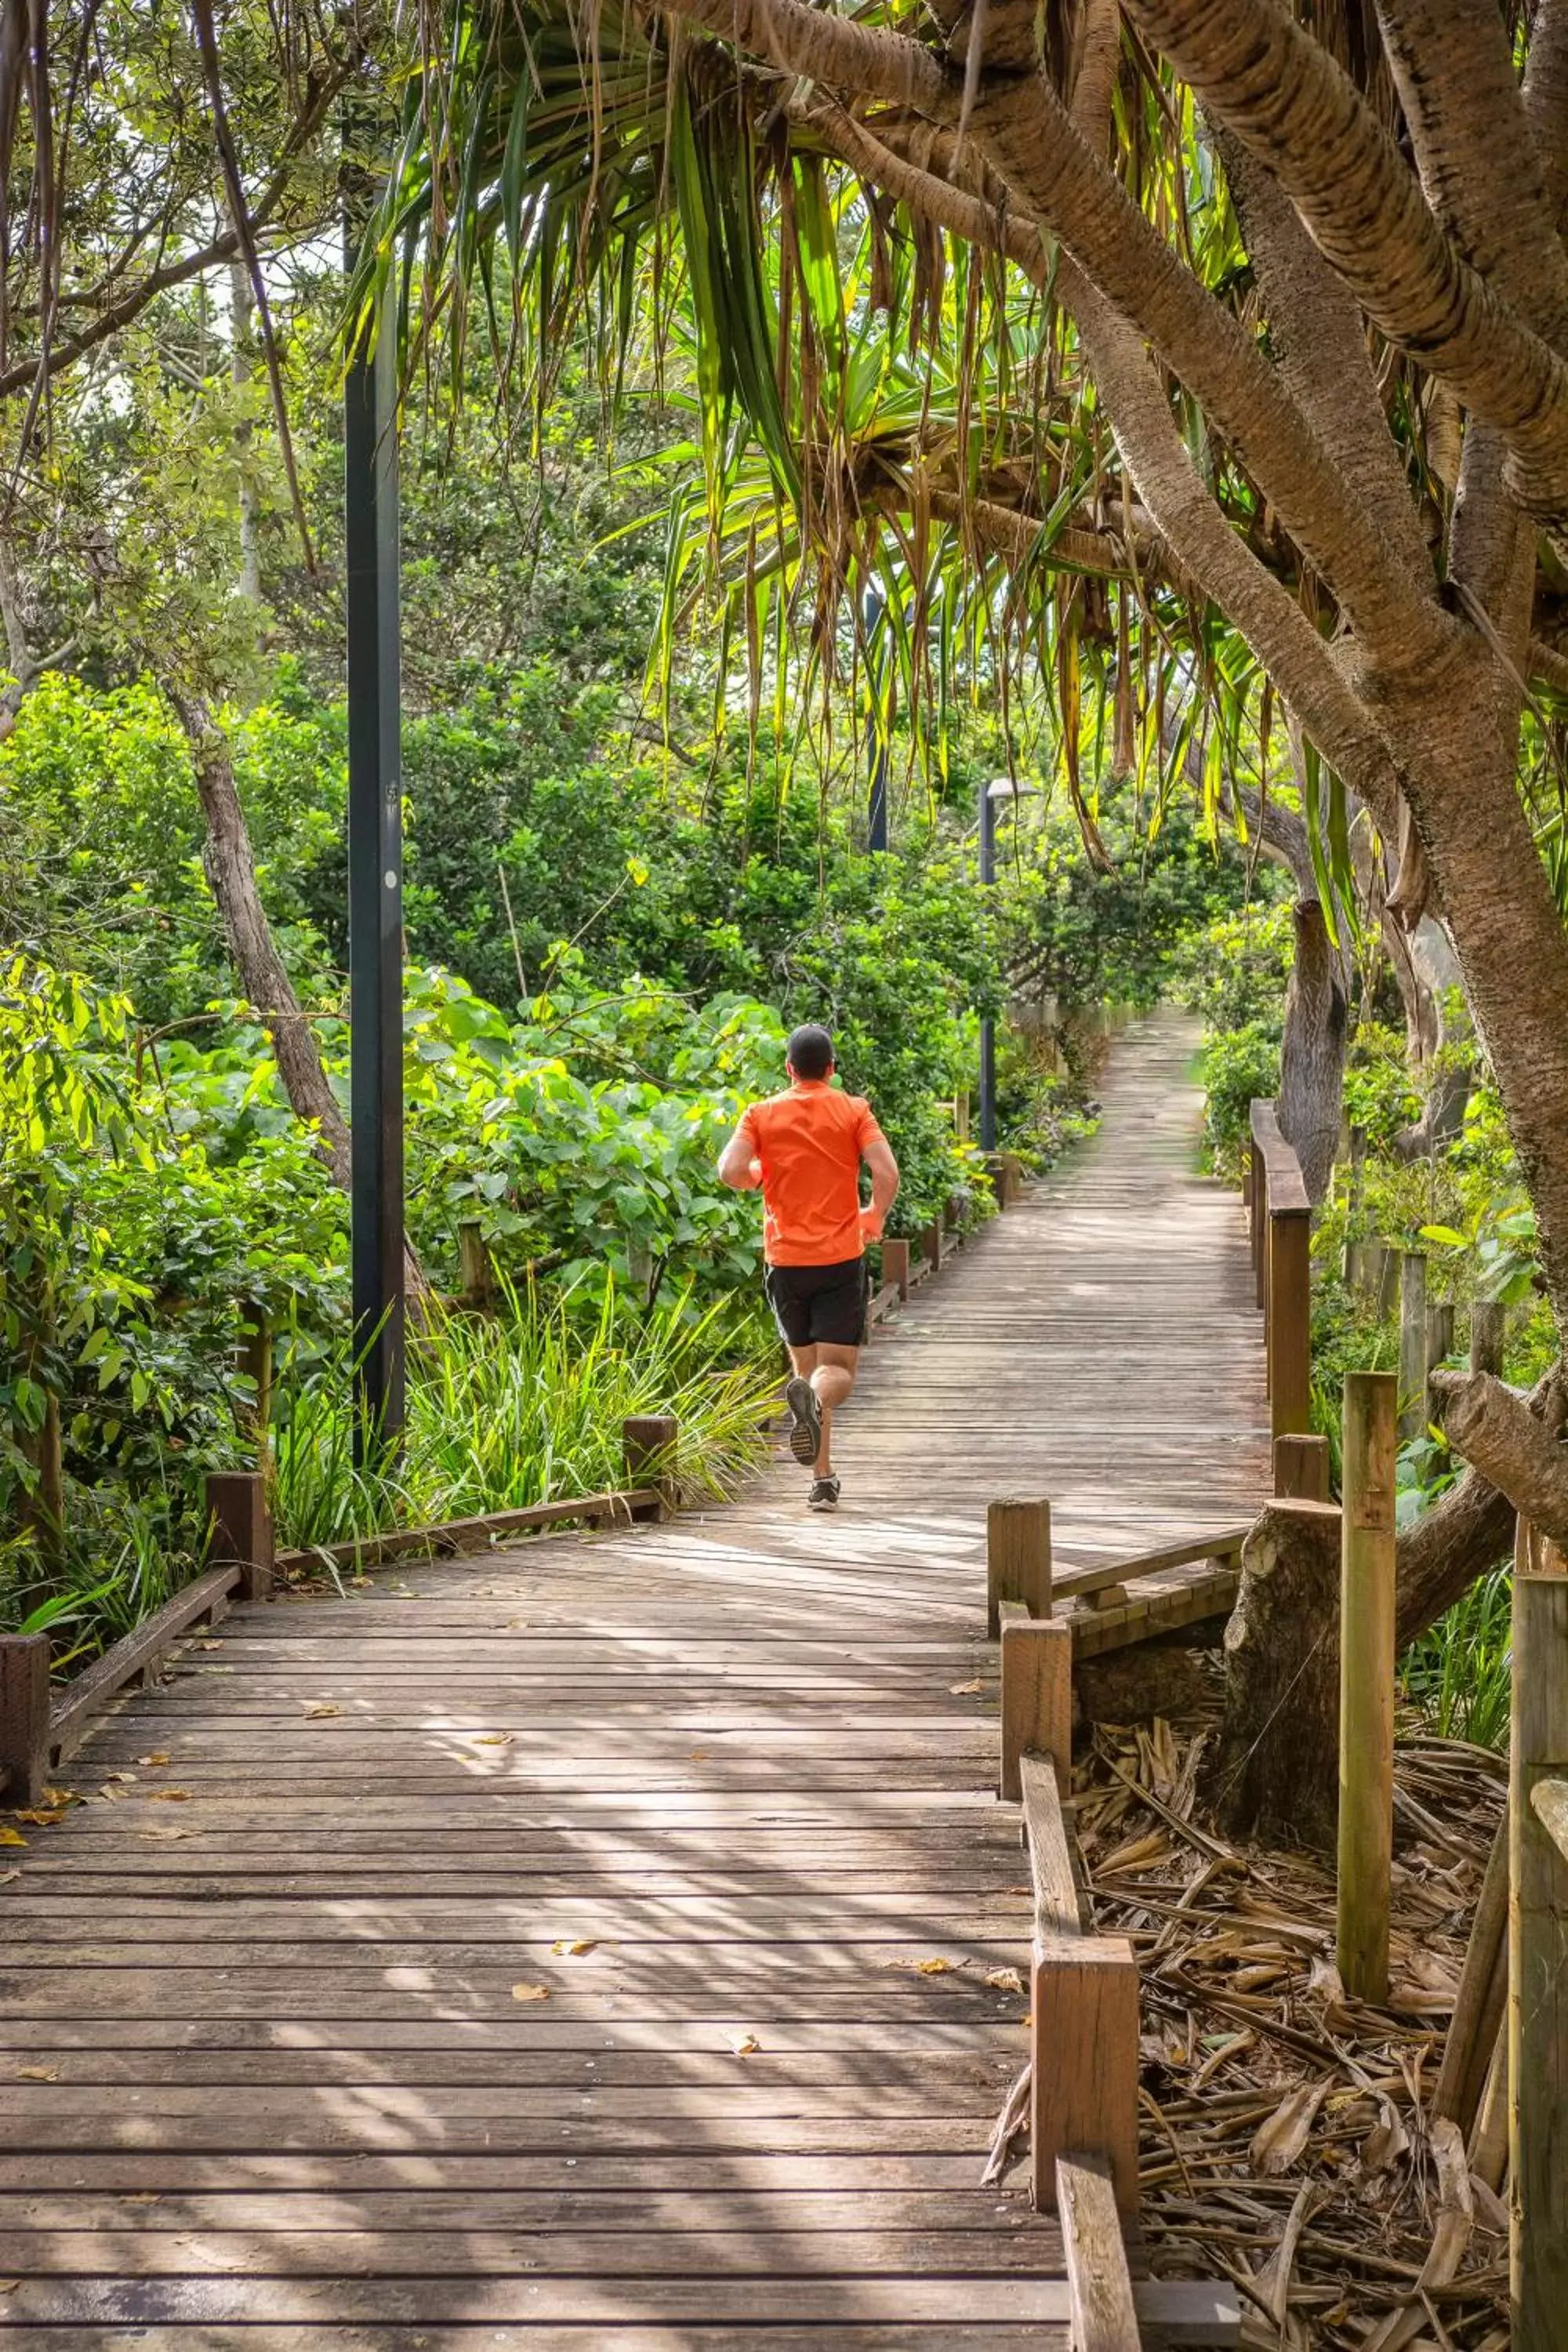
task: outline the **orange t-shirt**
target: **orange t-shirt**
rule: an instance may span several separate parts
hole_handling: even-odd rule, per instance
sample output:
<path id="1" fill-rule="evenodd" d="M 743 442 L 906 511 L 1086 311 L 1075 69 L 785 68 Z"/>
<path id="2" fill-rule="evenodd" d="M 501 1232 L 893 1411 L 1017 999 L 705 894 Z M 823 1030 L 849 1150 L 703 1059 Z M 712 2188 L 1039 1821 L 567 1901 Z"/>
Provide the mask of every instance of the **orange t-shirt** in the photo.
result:
<path id="1" fill-rule="evenodd" d="M 883 1137 L 868 1102 L 822 1081 L 795 1081 L 785 1092 L 748 1108 L 740 1128 L 761 1164 L 764 1209 L 764 1255 L 769 1265 L 834 1265 L 862 1256 L 858 1172 L 864 1148 Z"/>

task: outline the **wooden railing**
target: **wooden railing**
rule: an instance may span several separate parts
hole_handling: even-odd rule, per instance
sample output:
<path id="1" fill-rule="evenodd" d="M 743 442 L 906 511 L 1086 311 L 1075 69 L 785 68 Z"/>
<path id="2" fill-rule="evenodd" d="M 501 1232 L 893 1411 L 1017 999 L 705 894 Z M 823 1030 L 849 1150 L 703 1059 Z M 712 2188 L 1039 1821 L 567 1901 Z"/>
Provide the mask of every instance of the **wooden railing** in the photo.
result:
<path id="1" fill-rule="evenodd" d="M 396 1559 L 444 1559 L 479 1551 L 508 1535 L 574 1523 L 596 1527 L 664 1517 L 674 1508 L 673 1461 L 679 1431 L 673 1416 L 630 1417 L 622 1426 L 626 1483 L 622 1488 L 276 1555 L 263 1476 L 254 1472 L 214 1474 L 206 1482 L 209 1568 L 58 1691 L 51 1686 L 48 1635 L 0 1634 L 0 1790 L 13 1805 L 36 1806 L 94 1721 L 131 1682 L 151 1676 L 195 1625 L 217 1623 L 236 1600 L 258 1603 L 271 1597 L 275 1576 L 321 1566 L 368 1567 Z"/>
<path id="2" fill-rule="evenodd" d="M 1308 1433 L 1310 1427 L 1311 1380 L 1310 1207 L 1297 1155 L 1280 1133 L 1273 1101 L 1253 1100 L 1247 1193 L 1257 1302 L 1265 1318 L 1267 1382 L 1272 1438 Z"/>
<path id="3" fill-rule="evenodd" d="M 1032 2197 L 1037 2210 L 1058 2215 L 1068 2275 L 1068 2318 L 1073 2352 L 1140 2352 L 1145 2323 L 1163 2340 L 1221 2346 L 1238 2341 L 1241 2306 L 1233 2291 L 1205 2283 L 1133 2282 L 1124 2231 L 1136 2218 L 1139 2196 L 1140 2017 L 1138 1964 L 1130 1938 L 1097 1935 L 1068 1810 L 1071 1766 L 1073 1633 L 1068 1622 L 1053 1615 L 1049 1503 L 1037 1499 L 994 1501 L 987 1524 L 987 1621 L 1001 1647 L 999 1796 L 1018 1806 L 1031 1868 L 1032 1923 L 1029 2102 Z M 1063 1579 L 1057 1591 L 1100 1589 L 1140 1566 L 1177 1564 L 1215 1549 L 1213 1539 Z"/>

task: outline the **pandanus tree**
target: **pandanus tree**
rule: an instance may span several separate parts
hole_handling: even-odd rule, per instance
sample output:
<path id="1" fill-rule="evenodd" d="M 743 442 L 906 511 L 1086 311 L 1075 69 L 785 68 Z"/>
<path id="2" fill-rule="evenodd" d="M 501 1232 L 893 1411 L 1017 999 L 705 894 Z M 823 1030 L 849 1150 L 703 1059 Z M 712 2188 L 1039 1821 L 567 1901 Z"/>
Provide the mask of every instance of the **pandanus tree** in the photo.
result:
<path id="1" fill-rule="evenodd" d="M 863 590 L 879 579 L 904 692 L 921 696 L 952 646 L 984 645 L 996 678 L 1022 696 L 1050 676 L 1070 757 L 1086 673 L 1111 682 L 1118 762 L 1152 742 L 1216 801 L 1249 755 L 1254 822 L 1266 821 L 1274 730 L 1293 749 L 1318 867 L 1342 851 L 1357 807 L 1385 845 L 1395 931 L 1434 916 L 1446 927 L 1537 1213 L 1543 1278 L 1560 1320 L 1568 1307 L 1568 947 L 1555 785 L 1564 751 L 1555 697 L 1568 686 L 1568 0 L 1481 7 L 1462 0 L 954 0 L 851 11 L 795 0 L 675 0 L 643 11 L 614 0 L 428 0 L 403 134 L 356 301 L 395 293 L 415 342 L 439 320 L 454 353 L 479 320 L 521 378 L 545 386 L 565 338 L 590 324 L 612 385 L 682 326 L 693 343 L 705 484 L 700 527 L 674 530 L 672 573 L 700 542 L 727 571 L 735 649 L 759 701 L 770 628 L 801 634 L 830 685 L 857 653 Z M 1404 1540 L 1399 1631 L 1410 1639 L 1505 1548 L 1514 1507 L 1568 1541 L 1563 1388 L 1553 1374 L 1526 1405 L 1484 1380 L 1454 1398 L 1449 1426 L 1473 1473 Z M 1068 769 L 1093 855 L 1092 798 Z M 1194 753 L 1193 711 L 1217 714 Z"/>

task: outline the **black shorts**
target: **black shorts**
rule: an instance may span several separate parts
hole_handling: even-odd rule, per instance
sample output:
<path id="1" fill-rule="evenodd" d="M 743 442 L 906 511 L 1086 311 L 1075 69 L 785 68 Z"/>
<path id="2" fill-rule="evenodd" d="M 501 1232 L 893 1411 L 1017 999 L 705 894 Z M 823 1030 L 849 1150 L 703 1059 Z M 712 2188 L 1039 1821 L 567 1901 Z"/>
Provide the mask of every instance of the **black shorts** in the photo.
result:
<path id="1" fill-rule="evenodd" d="M 862 1343 L 866 1307 L 865 1259 L 859 1257 L 823 1265 L 776 1265 L 764 1270 L 764 1290 L 782 1337 L 792 1349 L 825 1344 L 854 1349 Z"/>

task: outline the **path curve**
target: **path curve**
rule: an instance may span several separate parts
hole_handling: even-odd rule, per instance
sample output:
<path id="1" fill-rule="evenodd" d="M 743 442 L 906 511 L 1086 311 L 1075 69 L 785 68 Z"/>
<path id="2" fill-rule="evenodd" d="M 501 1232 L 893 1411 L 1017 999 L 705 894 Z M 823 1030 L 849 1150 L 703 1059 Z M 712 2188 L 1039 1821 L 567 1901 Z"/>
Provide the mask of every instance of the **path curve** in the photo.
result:
<path id="1" fill-rule="evenodd" d="M 86 1803 L 32 1841 L 0 1899 L 0 2329 L 19 2345 L 179 2352 L 412 2352 L 423 2347 L 575 2347 L 575 2352 L 879 2352 L 1064 2346 L 1056 2228 L 1029 2213 L 1021 2189 L 977 2186 L 994 2116 L 1023 2058 L 1027 1916 L 1015 1815 L 993 1801 L 995 1653 L 983 1642 L 983 1505 L 998 1491 L 1052 1495 L 1059 1559 L 1086 1561 L 1235 1517 L 1265 1488 L 1260 1347 L 1237 1203 L 1193 1174 L 1189 1025 L 1162 1015 L 1119 1044 L 1094 1142 L 922 1290 L 875 1348 L 842 1436 L 847 1507 L 834 1520 L 805 1514 L 800 1474 L 782 1465 L 735 1507 L 629 1536 L 531 1542 L 476 1560 L 384 1574 L 352 1599 L 239 1610 L 101 1726 L 74 1768 Z"/>

